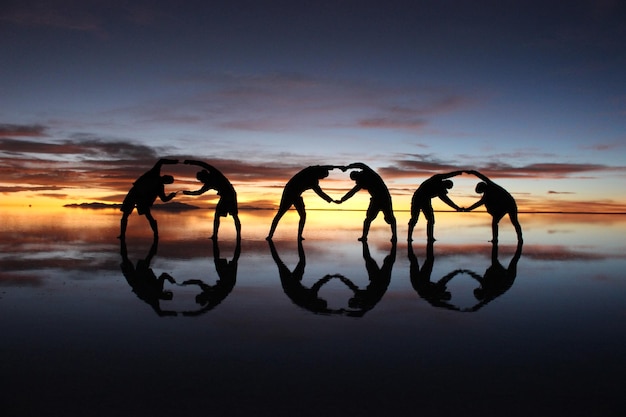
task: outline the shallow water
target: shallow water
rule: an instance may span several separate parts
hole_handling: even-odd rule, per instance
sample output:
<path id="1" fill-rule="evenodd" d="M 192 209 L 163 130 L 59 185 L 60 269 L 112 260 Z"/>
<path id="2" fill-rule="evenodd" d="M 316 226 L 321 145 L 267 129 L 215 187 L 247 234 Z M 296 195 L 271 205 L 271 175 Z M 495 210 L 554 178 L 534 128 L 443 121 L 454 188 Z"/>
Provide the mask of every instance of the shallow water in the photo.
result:
<path id="1" fill-rule="evenodd" d="M 296 241 L 297 216 L 291 212 L 281 221 L 272 246 L 265 239 L 273 211 L 242 211 L 243 239 L 237 247 L 231 218 L 224 218 L 216 246 L 207 238 L 212 232 L 212 213 L 203 209 L 176 214 L 156 211 L 161 237 L 155 246 L 146 219 L 132 214 L 125 249 L 118 241 L 119 211 L 66 209 L 52 213 L 26 210 L 5 212 L 1 228 L 0 319 L 3 388 L 0 395 L 5 415 L 102 415 L 163 416 L 205 413 L 215 415 L 452 415 L 621 415 L 623 408 L 621 381 L 626 371 L 626 279 L 626 215 L 521 215 L 525 244 L 518 249 L 510 222 L 503 220 L 498 248 L 490 244 L 490 220 L 485 213 L 437 213 L 436 241 L 430 251 L 424 239 L 424 223 L 419 223 L 411 246 L 406 245 L 407 213 L 397 213 L 400 239 L 395 247 L 389 241 L 389 227 L 377 218 L 367 244 L 358 243 L 363 212 L 310 211 L 301 248 Z M 164 277 L 162 290 L 157 278 Z"/>

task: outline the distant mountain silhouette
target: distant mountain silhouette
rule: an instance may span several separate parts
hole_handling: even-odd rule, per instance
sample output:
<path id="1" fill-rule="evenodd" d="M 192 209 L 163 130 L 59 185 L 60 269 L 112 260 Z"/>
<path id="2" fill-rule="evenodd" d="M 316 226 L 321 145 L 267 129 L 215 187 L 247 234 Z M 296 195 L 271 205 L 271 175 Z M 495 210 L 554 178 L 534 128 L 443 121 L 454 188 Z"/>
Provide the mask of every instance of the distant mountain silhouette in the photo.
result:
<path id="1" fill-rule="evenodd" d="M 151 208 L 155 210 L 174 211 L 183 211 L 199 209 L 200 207 L 189 204 L 178 202 L 172 202 L 170 203 L 160 204 L 156 204 Z M 117 203 L 112 203 L 90 202 L 92 203 L 68 204 L 64 205 L 64 207 L 72 208 L 93 209 L 121 208 L 121 204 Z"/>

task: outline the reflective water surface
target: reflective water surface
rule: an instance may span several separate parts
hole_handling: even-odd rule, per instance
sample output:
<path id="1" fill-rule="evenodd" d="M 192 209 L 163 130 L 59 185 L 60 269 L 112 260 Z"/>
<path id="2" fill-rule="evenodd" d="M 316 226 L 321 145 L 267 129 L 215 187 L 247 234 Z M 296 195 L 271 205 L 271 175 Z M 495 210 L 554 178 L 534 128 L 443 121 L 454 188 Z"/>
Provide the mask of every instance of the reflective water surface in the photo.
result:
<path id="1" fill-rule="evenodd" d="M 281 222 L 272 243 L 265 241 L 273 211 L 241 211 L 243 240 L 238 246 L 231 218 L 223 219 L 218 242 L 207 239 L 212 230 L 212 210 L 198 210 L 181 213 L 154 212 L 159 222 L 160 241 L 153 241 L 146 219 L 132 215 L 125 246 L 118 239 L 119 211 L 71 209 L 51 213 L 26 210 L 3 212 L 0 284 L 0 341 L 3 415 L 177 416 L 204 413 L 214 415 L 452 415 L 622 415 L 623 407 L 621 380 L 626 373 L 626 216 L 522 214 L 525 242 L 518 247 L 511 224 L 503 220 L 499 245 L 490 244 L 490 221 L 486 213 L 438 213 L 434 246 L 426 245 L 424 224 L 418 223 L 412 245 L 406 245 L 407 213 L 398 213 L 399 243 L 391 245 L 388 226 L 379 217 L 373 225 L 368 244 L 358 242 L 364 213 L 310 211 L 301 246 L 296 240 L 297 216 L 290 212 Z"/>

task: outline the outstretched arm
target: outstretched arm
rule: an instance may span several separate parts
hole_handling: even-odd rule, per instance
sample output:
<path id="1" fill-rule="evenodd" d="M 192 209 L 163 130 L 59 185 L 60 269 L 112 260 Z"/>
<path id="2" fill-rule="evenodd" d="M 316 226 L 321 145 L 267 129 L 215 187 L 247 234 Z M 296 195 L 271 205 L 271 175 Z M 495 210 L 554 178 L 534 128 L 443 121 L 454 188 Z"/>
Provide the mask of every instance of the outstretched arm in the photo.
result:
<path id="1" fill-rule="evenodd" d="M 169 165 L 178 164 L 179 160 L 177 159 L 172 159 L 162 158 L 155 164 L 156 165 L 152 168 L 158 171 L 160 171 L 162 165 L 166 164 Z"/>
<path id="2" fill-rule="evenodd" d="M 205 185 L 198 190 L 194 191 L 183 190 L 183 194 L 188 195 L 200 195 L 210 190 L 211 188 L 210 186 L 206 185 Z"/>
<path id="3" fill-rule="evenodd" d="M 484 195 L 479 201 L 468 207 L 463 210 L 466 211 L 471 211 L 480 206 L 484 204 L 484 199 L 485 201 Z"/>
<path id="4" fill-rule="evenodd" d="M 215 170 L 215 168 L 209 164 L 202 161 L 196 160 L 186 160 L 185 159 L 184 164 L 190 165 L 194 165 L 199 166 L 205 169 L 210 172 Z"/>
<path id="5" fill-rule="evenodd" d="M 458 170 L 445 174 L 441 174 L 441 179 L 446 179 L 463 174 L 464 171 L 460 170 Z"/>
<path id="6" fill-rule="evenodd" d="M 362 169 L 370 169 L 367 165 L 361 162 L 350 163 L 346 168 L 349 169 L 355 169 L 353 168 Z"/>
<path id="7" fill-rule="evenodd" d="M 329 203 L 333 201 L 331 197 L 326 194 L 321 188 L 319 185 L 317 185 L 315 186 L 311 189 L 323 199 Z"/>
<path id="8" fill-rule="evenodd" d="M 360 185 L 356 185 L 356 186 L 345 194 L 339 201 L 341 203 L 347 200 L 356 194 L 362 188 Z"/>
<path id="9" fill-rule="evenodd" d="M 439 198 L 449 206 L 453 208 L 458 211 L 459 211 L 462 209 L 448 197 L 447 194 L 443 193 L 439 195 Z"/>
<path id="10" fill-rule="evenodd" d="M 330 171 L 331 170 L 336 169 L 340 169 L 345 171 L 346 167 L 347 166 L 333 165 L 317 165 L 317 167 L 326 169 Z"/>
<path id="11" fill-rule="evenodd" d="M 489 183 L 493 182 L 487 177 L 479 172 L 475 170 L 469 170 L 464 172 L 474 175 L 484 181 L 488 183 Z"/>
<path id="12" fill-rule="evenodd" d="M 176 196 L 176 192 L 171 192 L 170 194 L 166 195 L 165 195 L 164 191 L 164 187 L 161 187 L 161 188 L 158 195 L 162 202 L 167 202 L 171 200 Z"/>

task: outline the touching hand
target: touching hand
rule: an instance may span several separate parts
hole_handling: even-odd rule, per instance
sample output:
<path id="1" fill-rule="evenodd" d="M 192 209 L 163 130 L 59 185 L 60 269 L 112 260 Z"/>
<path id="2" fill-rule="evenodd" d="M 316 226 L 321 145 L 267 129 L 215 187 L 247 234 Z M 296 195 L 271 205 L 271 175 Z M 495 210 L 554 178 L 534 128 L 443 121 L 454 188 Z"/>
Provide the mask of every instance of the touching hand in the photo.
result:
<path id="1" fill-rule="evenodd" d="M 337 204 L 341 204 L 343 202 L 340 200 L 333 200 L 333 202 Z"/>

